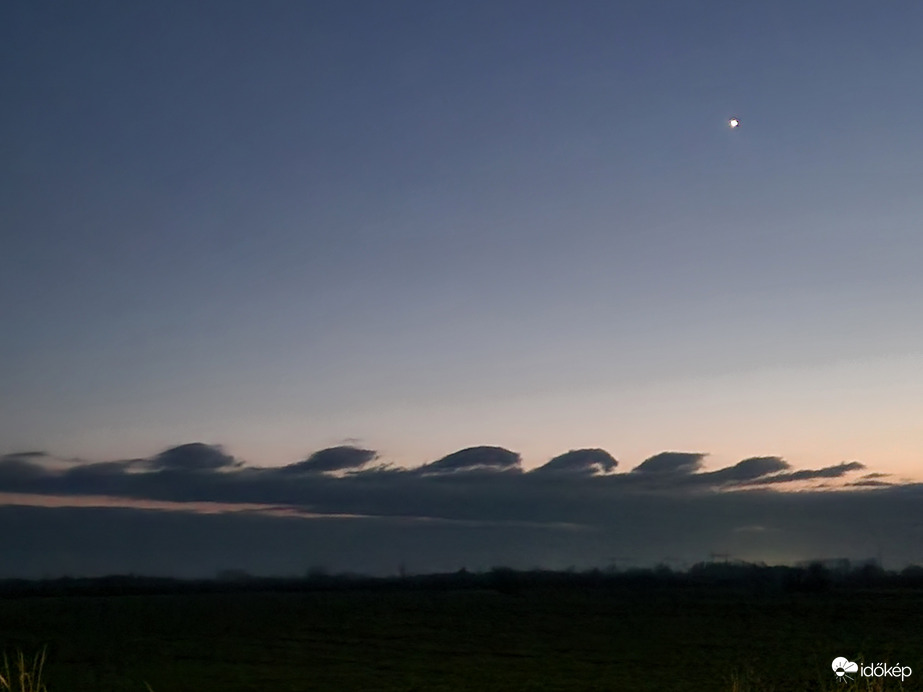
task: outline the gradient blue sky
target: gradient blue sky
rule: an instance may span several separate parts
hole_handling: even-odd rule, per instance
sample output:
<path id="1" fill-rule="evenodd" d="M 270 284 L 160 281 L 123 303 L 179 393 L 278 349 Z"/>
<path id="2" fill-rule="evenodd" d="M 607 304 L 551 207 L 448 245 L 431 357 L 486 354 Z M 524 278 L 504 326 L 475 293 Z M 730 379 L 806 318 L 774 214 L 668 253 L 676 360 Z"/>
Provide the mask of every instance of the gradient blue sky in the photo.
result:
<path id="1" fill-rule="evenodd" d="M 876 470 L 917 478 L 923 442 L 923 239 L 922 3 L 914 1 L 646 2 L 97 2 L 77 4 L 13 0 L 0 6 L 0 324 L 0 453 L 36 449 L 93 460 L 144 456 L 187 441 L 218 443 L 255 465 L 279 465 L 352 438 L 400 465 L 417 465 L 469 445 L 494 444 L 521 452 L 527 468 L 576 446 L 604 447 L 629 468 L 662 449 L 708 452 L 710 467 L 761 454 L 782 455 L 798 468 L 858 459 Z"/>

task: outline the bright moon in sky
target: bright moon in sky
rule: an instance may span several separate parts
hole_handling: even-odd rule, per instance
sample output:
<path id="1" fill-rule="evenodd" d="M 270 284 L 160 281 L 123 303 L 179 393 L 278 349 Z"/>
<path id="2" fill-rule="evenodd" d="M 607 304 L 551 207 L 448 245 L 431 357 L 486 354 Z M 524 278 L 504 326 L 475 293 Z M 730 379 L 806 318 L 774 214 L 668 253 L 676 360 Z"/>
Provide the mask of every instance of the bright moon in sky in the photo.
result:
<path id="1" fill-rule="evenodd" d="M 736 128 L 740 125 L 739 120 L 735 118 L 731 118 L 728 122 L 729 127 L 732 129 Z"/>

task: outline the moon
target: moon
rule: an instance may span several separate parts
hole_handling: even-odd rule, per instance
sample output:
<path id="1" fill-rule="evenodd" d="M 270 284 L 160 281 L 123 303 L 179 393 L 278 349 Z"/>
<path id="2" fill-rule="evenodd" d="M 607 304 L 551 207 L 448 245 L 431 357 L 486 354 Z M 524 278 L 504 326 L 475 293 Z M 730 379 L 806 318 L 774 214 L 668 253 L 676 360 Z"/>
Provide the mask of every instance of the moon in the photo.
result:
<path id="1" fill-rule="evenodd" d="M 730 118 L 728 121 L 728 126 L 732 129 L 739 127 L 740 123 L 740 121 L 736 118 Z"/>

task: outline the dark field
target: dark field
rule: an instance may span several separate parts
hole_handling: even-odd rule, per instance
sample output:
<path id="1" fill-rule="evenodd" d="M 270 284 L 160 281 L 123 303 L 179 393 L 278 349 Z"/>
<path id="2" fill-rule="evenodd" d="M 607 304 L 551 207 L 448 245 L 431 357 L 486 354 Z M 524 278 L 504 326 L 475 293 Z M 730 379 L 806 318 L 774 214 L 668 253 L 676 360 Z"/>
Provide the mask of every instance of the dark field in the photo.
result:
<path id="1" fill-rule="evenodd" d="M 537 589 L 509 595 L 489 590 L 447 591 L 338 591 L 6 598 L 0 599 L 0 641 L 7 652 L 20 647 L 29 654 L 48 645 L 47 680 L 49 692 L 142 692 L 148 682 L 155 692 L 307 691 L 516 690 L 804 690 L 867 689 L 864 678 L 861 686 L 837 684 L 829 663 L 839 654 L 864 663 L 885 662 L 912 666 L 914 672 L 903 689 L 923 689 L 923 592 L 909 589 L 831 591 L 823 593 L 750 593 L 740 589 Z M 902 689 L 896 680 L 869 689 Z"/>

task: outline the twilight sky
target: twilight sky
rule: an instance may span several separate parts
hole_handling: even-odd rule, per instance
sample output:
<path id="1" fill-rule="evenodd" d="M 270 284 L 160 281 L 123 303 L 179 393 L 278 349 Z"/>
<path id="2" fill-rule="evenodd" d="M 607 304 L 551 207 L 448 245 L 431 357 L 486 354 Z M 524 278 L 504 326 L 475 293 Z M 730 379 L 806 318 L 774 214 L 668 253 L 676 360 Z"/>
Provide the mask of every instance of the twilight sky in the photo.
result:
<path id="1" fill-rule="evenodd" d="M 149 458 L 187 442 L 215 444 L 253 467 L 282 467 L 339 444 L 367 447 L 396 467 L 418 467 L 468 446 L 489 445 L 516 451 L 526 472 L 573 448 L 605 448 L 626 471 L 665 449 L 703 455 L 700 470 L 718 470 L 750 457 L 779 456 L 795 469 L 823 469 L 854 461 L 904 480 L 923 480 L 923 281 L 920 277 L 923 172 L 921 3 L 837 0 L 606 2 L 477 1 L 463 2 L 99 2 L 75 4 L 13 0 L 0 6 L 0 325 L 0 455 L 41 451 L 55 458 L 105 462 Z"/>

